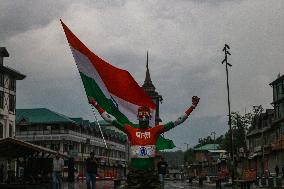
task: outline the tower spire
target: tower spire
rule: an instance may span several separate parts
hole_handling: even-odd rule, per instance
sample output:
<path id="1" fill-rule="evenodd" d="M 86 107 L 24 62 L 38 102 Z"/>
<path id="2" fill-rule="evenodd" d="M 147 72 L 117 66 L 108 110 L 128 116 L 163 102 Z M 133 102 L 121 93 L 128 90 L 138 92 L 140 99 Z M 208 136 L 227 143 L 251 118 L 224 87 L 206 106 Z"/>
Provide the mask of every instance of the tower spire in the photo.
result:
<path id="1" fill-rule="evenodd" d="M 146 67 L 146 75 L 145 80 L 143 86 L 152 87 L 154 88 L 155 91 L 155 88 L 152 82 L 149 69 L 149 59 L 148 50 L 147 52 Z"/>
<path id="2" fill-rule="evenodd" d="M 157 124 L 162 121 L 160 117 L 159 116 L 159 104 L 162 100 L 162 96 L 157 93 L 155 89 L 156 89 L 152 82 L 150 75 L 149 66 L 149 54 L 147 50 L 146 68 L 146 75 L 144 83 L 142 86 L 142 87 L 144 90 L 151 98 L 156 105 L 156 112 L 155 123 Z"/>
<path id="3" fill-rule="evenodd" d="M 147 50 L 147 54 L 146 67 L 148 71 L 148 52 Z"/>

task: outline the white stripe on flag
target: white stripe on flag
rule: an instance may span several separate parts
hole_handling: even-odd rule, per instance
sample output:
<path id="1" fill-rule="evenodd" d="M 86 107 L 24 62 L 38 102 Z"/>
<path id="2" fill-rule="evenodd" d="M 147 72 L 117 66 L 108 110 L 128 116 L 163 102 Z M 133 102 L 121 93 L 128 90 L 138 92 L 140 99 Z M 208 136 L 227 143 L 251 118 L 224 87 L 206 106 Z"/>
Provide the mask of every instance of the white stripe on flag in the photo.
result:
<path id="1" fill-rule="evenodd" d="M 133 104 L 118 97 L 112 94 L 111 94 L 114 99 L 118 105 L 119 111 L 125 115 L 132 123 L 138 123 L 137 116 L 138 108 L 141 106 L 134 104 Z M 154 126 L 155 124 L 155 110 L 151 109 L 150 108 L 151 112 L 152 119 L 150 121 L 150 126 Z"/>
<path id="2" fill-rule="evenodd" d="M 111 99 L 111 97 L 108 90 L 103 81 L 99 75 L 97 71 L 88 58 L 88 57 L 83 54 L 82 53 L 71 46 L 70 45 L 72 53 L 79 71 L 86 75 L 94 80 L 100 88 L 106 97 L 106 98 Z"/>

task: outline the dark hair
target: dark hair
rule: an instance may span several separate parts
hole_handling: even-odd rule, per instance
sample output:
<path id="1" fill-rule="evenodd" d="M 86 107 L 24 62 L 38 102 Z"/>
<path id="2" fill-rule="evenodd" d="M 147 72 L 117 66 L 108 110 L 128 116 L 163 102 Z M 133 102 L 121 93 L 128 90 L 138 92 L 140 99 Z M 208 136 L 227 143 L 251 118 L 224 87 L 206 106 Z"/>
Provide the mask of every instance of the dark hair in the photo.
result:
<path id="1" fill-rule="evenodd" d="M 90 155 L 94 155 L 94 152 L 90 152 Z"/>

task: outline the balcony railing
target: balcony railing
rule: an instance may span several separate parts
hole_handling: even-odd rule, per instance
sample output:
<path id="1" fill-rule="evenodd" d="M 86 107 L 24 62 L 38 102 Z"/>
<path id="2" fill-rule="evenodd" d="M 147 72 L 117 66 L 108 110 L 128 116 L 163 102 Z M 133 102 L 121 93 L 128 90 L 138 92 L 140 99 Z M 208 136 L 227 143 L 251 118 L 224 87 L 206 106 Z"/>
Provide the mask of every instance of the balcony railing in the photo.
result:
<path id="1" fill-rule="evenodd" d="M 65 153 L 67 156 L 67 154 L 73 156 L 74 158 L 75 156 L 76 161 L 82 161 L 90 156 L 89 153 L 82 153 L 77 151 L 76 153 L 73 152 L 68 154 L 69 153 Z M 99 154 L 95 154 L 96 159 L 97 158 L 104 159 L 108 159 L 112 161 L 124 161 L 127 159 L 124 157 L 118 157 L 108 156 L 104 156 Z"/>
<path id="2" fill-rule="evenodd" d="M 254 147 L 254 152 L 258 152 L 262 150 L 262 146 L 258 146 Z"/>
<path id="3" fill-rule="evenodd" d="M 280 150 L 284 149 L 284 135 L 281 135 L 280 139 L 276 140 L 274 140 L 271 144 L 272 151 L 273 150 Z"/>
<path id="4" fill-rule="evenodd" d="M 68 140 L 77 142 L 82 143 L 87 143 L 87 139 L 89 139 L 90 143 L 88 144 L 93 145 L 104 147 L 104 142 L 103 144 L 102 138 L 100 138 L 85 134 L 70 130 L 43 130 L 41 131 L 22 131 L 16 132 L 16 138 L 19 138 L 27 141 L 31 141 L 52 140 L 64 140 L 68 141 Z M 126 145 L 107 140 L 107 145 L 111 148 L 116 148 L 121 150 L 125 150 L 125 146 Z"/>

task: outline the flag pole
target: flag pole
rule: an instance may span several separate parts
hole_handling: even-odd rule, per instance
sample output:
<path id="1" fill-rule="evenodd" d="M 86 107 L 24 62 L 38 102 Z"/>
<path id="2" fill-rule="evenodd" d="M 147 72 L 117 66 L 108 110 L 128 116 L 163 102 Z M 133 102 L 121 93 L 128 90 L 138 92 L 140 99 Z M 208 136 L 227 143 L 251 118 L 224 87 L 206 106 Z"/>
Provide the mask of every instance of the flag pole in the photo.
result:
<path id="1" fill-rule="evenodd" d="M 103 139 L 103 141 L 105 145 L 106 149 L 108 149 L 108 147 L 105 139 L 100 125 L 96 115 L 95 109 L 93 105 L 91 105 L 92 110 L 97 124 L 99 127 L 101 135 Z"/>

